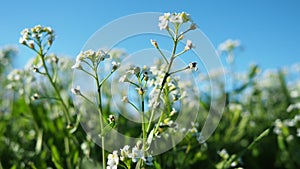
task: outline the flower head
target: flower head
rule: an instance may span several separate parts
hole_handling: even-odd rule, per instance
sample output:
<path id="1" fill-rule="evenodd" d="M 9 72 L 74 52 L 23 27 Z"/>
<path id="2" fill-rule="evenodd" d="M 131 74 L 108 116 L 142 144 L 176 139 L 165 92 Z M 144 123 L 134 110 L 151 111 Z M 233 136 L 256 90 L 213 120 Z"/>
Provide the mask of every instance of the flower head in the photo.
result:
<path id="1" fill-rule="evenodd" d="M 192 42 L 191 40 L 187 40 L 186 46 L 185 46 L 184 50 L 187 51 L 193 49 L 191 48 L 195 48 L 195 47 Z"/>
<path id="2" fill-rule="evenodd" d="M 113 151 L 113 153 L 108 155 L 107 162 L 107 169 L 117 169 L 117 165 L 119 164 L 119 158 L 117 152 L 118 151 Z"/>
<path id="3" fill-rule="evenodd" d="M 240 46 L 241 44 L 239 40 L 235 40 L 229 39 L 219 45 L 218 50 L 221 52 L 230 52 L 234 49 Z"/>
<path id="4" fill-rule="evenodd" d="M 169 13 L 164 13 L 164 15 L 159 17 L 159 22 L 158 27 L 159 25 L 160 30 L 167 29 L 168 29 L 168 25 L 170 17 L 171 14 Z"/>
<path id="5" fill-rule="evenodd" d="M 20 43 L 31 48 L 32 49 L 34 49 L 35 45 L 35 43 L 41 43 L 36 45 L 40 46 L 46 46 L 48 43 L 48 47 L 50 47 L 52 44 L 55 38 L 54 31 L 49 27 L 44 27 L 40 25 L 37 25 L 30 29 L 27 28 L 21 31 L 21 36 L 19 39 L 19 43 Z M 47 40 L 45 43 L 44 38 L 42 39 L 42 37 L 45 37 Z M 33 41 L 34 39 L 38 41 Z"/>
<path id="6" fill-rule="evenodd" d="M 120 148 L 121 156 L 120 157 L 121 161 L 125 161 L 123 160 L 128 157 L 130 152 L 129 150 L 130 146 L 129 145 L 125 145 L 121 150 Z"/>

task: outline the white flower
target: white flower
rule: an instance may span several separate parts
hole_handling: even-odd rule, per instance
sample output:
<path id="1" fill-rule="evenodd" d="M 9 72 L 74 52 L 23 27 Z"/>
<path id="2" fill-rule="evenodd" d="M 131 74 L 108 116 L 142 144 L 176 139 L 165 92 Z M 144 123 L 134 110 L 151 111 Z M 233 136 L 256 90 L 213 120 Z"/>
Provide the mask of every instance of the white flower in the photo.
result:
<path id="1" fill-rule="evenodd" d="M 123 160 L 128 157 L 130 152 L 129 151 L 130 146 L 129 145 L 125 145 L 122 149 L 120 149 L 121 154 L 120 159 L 121 161 L 125 161 Z"/>
<path id="2" fill-rule="evenodd" d="M 80 86 L 75 87 L 77 88 L 71 88 L 71 92 L 76 95 L 80 95 L 81 94 L 80 87 Z"/>
<path id="3" fill-rule="evenodd" d="M 140 69 L 141 71 L 140 67 L 132 65 L 131 65 L 127 72 L 127 73 L 137 75 L 141 74 L 140 73 Z"/>
<path id="4" fill-rule="evenodd" d="M 128 157 L 132 159 L 132 163 L 133 161 L 134 163 L 138 161 L 139 158 L 144 158 L 144 154 L 142 150 L 138 149 L 137 146 L 134 146 L 132 149 L 132 153 L 128 154 Z"/>
<path id="5" fill-rule="evenodd" d="M 26 39 L 24 37 L 20 37 L 19 39 L 19 43 L 22 44 L 26 44 Z"/>
<path id="6" fill-rule="evenodd" d="M 109 57 L 111 56 L 102 50 L 98 50 L 96 53 L 96 57 L 99 58 L 100 61 L 102 61 L 108 58 L 111 58 Z"/>
<path id="7" fill-rule="evenodd" d="M 170 16 L 172 14 L 168 13 L 164 13 L 164 15 L 159 17 L 159 23 L 158 25 L 161 31 L 163 29 L 168 29 L 168 25 Z"/>
<path id="8" fill-rule="evenodd" d="M 117 152 L 118 151 L 113 151 L 113 153 L 108 155 L 107 164 L 107 169 L 117 169 L 117 165 L 119 164 L 119 158 Z"/>
<path id="9" fill-rule="evenodd" d="M 300 128 L 297 128 L 297 137 L 300 137 Z"/>
<path id="10" fill-rule="evenodd" d="M 228 159 L 229 158 L 229 154 L 228 154 L 226 149 L 222 149 L 221 151 L 218 151 L 218 153 L 220 156 L 221 157 L 224 159 Z"/>
<path id="11" fill-rule="evenodd" d="M 186 46 L 185 46 L 184 50 L 187 51 L 193 49 L 191 48 L 195 48 L 195 46 L 193 45 L 191 40 L 187 40 Z"/>
<path id="12" fill-rule="evenodd" d="M 221 52 L 230 52 L 237 47 L 239 47 L 241 44 L 239 40 L 235 40 L 229 39 L 219 45 L 218 50 Z"/>
<path id="13" fill-rule="evenodd" d="M 171 15 L 169 21 L 174 24 L 179 24 L 183 23 L 183 19 L 181 15 L 182 14 L 177 14 L 175 13 Z"/>

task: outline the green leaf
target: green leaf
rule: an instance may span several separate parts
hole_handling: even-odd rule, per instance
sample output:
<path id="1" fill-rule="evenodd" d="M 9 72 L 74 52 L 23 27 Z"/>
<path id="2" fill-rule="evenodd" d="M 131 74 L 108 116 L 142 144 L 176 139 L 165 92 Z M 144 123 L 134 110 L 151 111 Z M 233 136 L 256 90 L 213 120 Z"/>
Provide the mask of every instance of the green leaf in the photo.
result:
<path id="1" fill-rule="evenodd" d="M 63 165 L 62 167 L 61 162 L 60 156 L 57 149 L 53 144 L 51 147 L 52 159 L 52 161 L 58 169 L 63 169 Z"/>

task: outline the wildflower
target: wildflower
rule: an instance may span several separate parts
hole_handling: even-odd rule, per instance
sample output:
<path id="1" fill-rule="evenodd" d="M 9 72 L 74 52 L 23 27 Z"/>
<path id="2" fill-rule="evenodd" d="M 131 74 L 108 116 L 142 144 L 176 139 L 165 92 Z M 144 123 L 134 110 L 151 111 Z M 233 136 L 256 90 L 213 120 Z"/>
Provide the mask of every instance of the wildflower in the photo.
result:
<path id="1" fill-rule="evenodd" d="M 188 13 L 184 12 L 182 12 L 181 14 L 180 12 L 180 16 L 182 19 L 183 23 L 185 23 L 189 21 L 191 21 L 190 15 Z"/>
<path id="2" fill-rule="evenodd" d="M 221 151 L 218 151 L 218 153 L 220 156 L 221 157 L 224 159 L 228 159 L 229 157 L 229 155 L 226 149 L 222 149 Z"/>
<path id="3" fill-rule="evenodd" d="M 221 52 L 230 52 L 237 47 L 241 46 L 240 45 L 240 41 L 239 40 L 235 40 L 229 39 L 227 40 L 221 44 L 219 45 L 218 50 Z"/>
<path id="4" fill-rule="evenodd" d="M 19 39 L 19 43 L 25 45 L 26 45 L 26 39 L 24 37 L 20 37 Z"/>
<path id="5" fill-rule="evenodd" d="M 128 71 L 126 72 L 132 74 L 133 74 L 137 76 L 139 76 L 141 68 L 140 70 L 140 67 L 131 65 Z"/>
<path id="6" fill-rule="evenodd" d="M 91 49 L 88 50 L 83 52 L 83 53 L 85 56 L 85 58 L 89 58 L 90 60 L 94 60 L 96 55 L 95 51 Z"/>
<path id="7" fill-rule="evenodd" d="M 297 137 L 300 137 L 300 128 L 297 128 Z"/>
<path id="8" fill-rule="evenodd" d="M 170 16 L 172 14 L 168 13 L 164 13 L 164 15 L 159 17 L 159 22 L 158 27 L 159 25 L 160 30 L 167 29 L 168 29 L 168 25 Z"/>
<path id="9" fill-rule="evenodd" d="M 192 41 L 191 40 L 187 40 L 187 41 L 186 45 L 184 49 L 186 51 L 190 50 L 195 47 L 192 43 Z"/>
<path id="10" fill-rule="evenodd" d="M 134 146 L 132 149 L 132 153 L 128 154 L 128 157 L 132 159 L 132 163 L 133 161 L 134 163 L 138 161 L 139 158 L 144 158 L 144 154 L 142 150 L 138 149 L 138 146 Z"/>
<path id="11" fill-rule="evenodd" d="M 156 41 L 151 39 L 150 40 L 151 44 L 156 48 L 158 48 L 158 45 Z"/>
<path id="12" fill-rule="evenodd" d="M 107 164 L 107 169 L 117 169 L 117 165 L 119 164 L 119 158 L 117 152 L 118 151 L 113 151 L 113 153 L 108 155 Z"/>
<path id="13" fill-rule="evenodd" d="M 104 59 L 110 58 L 110 55 L 105 52 L 102 50 L 98 50 L 96 53 L 96 57 L 101 61 L 106 60 Z"/>
<path id="14" fill-rule="evenodd" d="M 182 24 L 183 23 L 183 19 L 181 14 L 179 14 L 173 13 L 170 17 L 169 21 L 174 24 Z"/>
<path id="15" fill-rule="evenodd" d="M 51 46 L 53 41 L 54 41 L 55 37 L 53 30 L 49 27 L 44 27 L 40 25 L 36 25 L 36 26 L 30 29 L 27 28 L 21 31 L 21 37 L 18 42 L 29 47 L 32 49 L 34 49 L 34 41 L 30 39 L 37 39 L 39 43 L 41 42 L 41 37 L 47 37 L 48 39 L 47 43 L 38 45 L 45 45 L 48 43 L 49 46 Z"/>
<path id="16" fill-rule="evenodd" d="M 122 101 L 123 102 L 128 103 L 129 101 L 127 96 L 123 96 Z"/>
<path id="17" fill-rule="evenodd" d="M 125 161 L 124 160 L 127 156 L 128 158 L 129 152 L 130 154 L 129 150 L 130 146 L 129 145 L 125 145 L 122 149 L 120 149 L 121 154 L 120 159 L 121 161 Z"/>
<path id="18" fill-rule="evenodd" d="M 291 127 L 295 126 L 296 124 L 294 120 L 295 119 L 286 119 L 285 121 L 284 119 L 284 123 L 283 121 L 284 125 Z"/>
<path id="19" fill-rule="evenodd" d="M 276 119 L 274 126 L 275 126 L 273 130 L 274 133 L 278 135 L 282 133 L 282 129 L 283 125 L 282 121 L 280 119 Z"/>
<path id="20" fill-rule="evenodd" d="M 197 62 L 191 62 L 190 64 L 189 62 L 188 69 L 194 69 L 194 71 L 197 71 L 198 70 L 197 66 Z"/>
<path id="21" fill-rule="evenodd" d="M 77 88 L 73 88 L 72 87 L 71 92 L 76 95 L 81 95 L 80 86 L 75 87 Z"/>
<path id="22" fill-rule="evenodd" d="M 118 62 L 113 61 L 112 64 L 112 72 L 118 69 L 120 65 L 120 63 Z"/>
<path id="23" fill-rule="evenodd" d="M 141 73 L 143 76 L 145 81 L 148 81 L 149 79 L 153 79 L 154 77 L 151 71 L 149 70 L 151 69 L 146 66 L 144 66 L 142 72 Z"/>

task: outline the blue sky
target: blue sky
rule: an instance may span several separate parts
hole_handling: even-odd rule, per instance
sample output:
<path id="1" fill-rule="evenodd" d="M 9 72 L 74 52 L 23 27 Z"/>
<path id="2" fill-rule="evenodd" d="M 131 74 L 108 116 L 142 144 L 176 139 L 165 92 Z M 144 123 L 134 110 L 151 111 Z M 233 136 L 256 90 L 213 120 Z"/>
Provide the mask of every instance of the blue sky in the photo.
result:
<path id="1" fill-rule="evenodd" d="M 57 37 L 51 52 L 72 57 L 76 56 L 90 36 L 101 27 L 110 22 L 121 17 L 131 14 L 143 12 L 178 12 L 185 11 L 189 13 L 202 31 L 207 35 L 215 47 L 228 38 L 237 39 L 241 40 L 244 50 L 238 52 L 237 65 L 238 69 L 244 69 L 251 63 L 256 63 L 265 68 L 276 68 L 292 64 L 300 61 L 300 1 L 296 0 L 267 0 L 263 1 L 255 0 L 250 1 L 232 0 L 223 1 L 219 0 L 202 1 L 198 0 L 181 1 L 143 0 L 130 0 L 124 1 L 118 0 L 103 1 L 99 0 L 73 1 L 41 1 L 33 0 L 23 1 L 11 0 L 9 1 L 2 1 L 0 9 L 0 47 L 8 45 L 16 45 L 19 49 L 19 55 L 17 56 L 15 66 L 22 67 L 26 61 L 35 54 L 31 52 L 26 48 L 17 44 L 20 36 L 19 33 L 23 28 L 31 27 L 38 24 L 52 27 L 56 31 Z"/>

